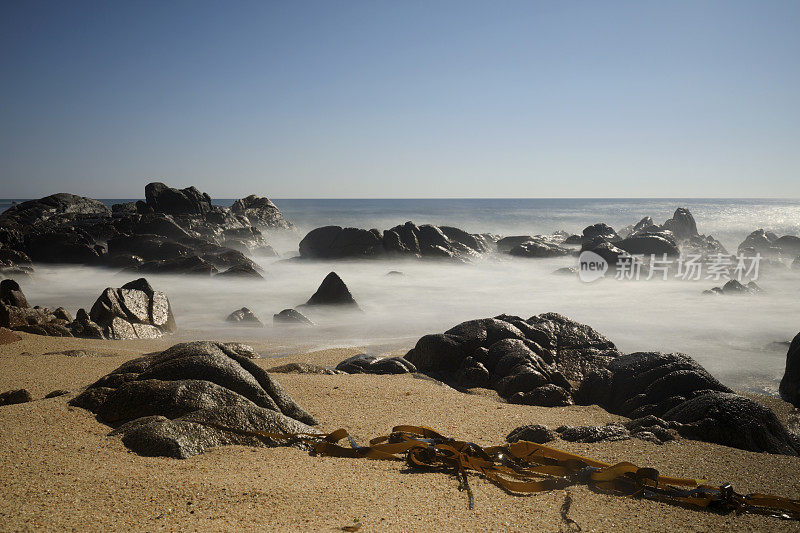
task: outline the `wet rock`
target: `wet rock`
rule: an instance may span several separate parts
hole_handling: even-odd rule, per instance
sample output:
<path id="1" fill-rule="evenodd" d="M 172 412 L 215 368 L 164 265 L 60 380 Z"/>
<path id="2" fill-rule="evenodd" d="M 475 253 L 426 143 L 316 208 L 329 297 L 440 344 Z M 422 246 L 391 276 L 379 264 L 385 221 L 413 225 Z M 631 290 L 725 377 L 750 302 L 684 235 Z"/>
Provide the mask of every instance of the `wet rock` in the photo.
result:
<path id="1" fill-rule="evenodd" d="M 28 308 L 30 307 L 18 283 L 12 279 L 5 279 L 0 282 L 0 304 L 8 306 L 23 308 Z"/>
<path id="2" fill-rule="evenodd" d="M 151 208 L 155 213 L 163 213 L 173 215 L 198 214 L 203 214 L 208 212 L 212 209 L 210 197 L 206 193 L 202 193 L 192 186 L 184 189 L 177 189 L 169 187 L 162 183 L 158 182 L 148 184 L 145 188 L 145 194 L 147 206 Z"/>
<path id="3" fill-rule="evenodd" d="M 405 358 L 413 363 L 420 372 L 429 373 L 438 379 L 455 382 L 464 387 L 491 387 L 502 397 L 511 402 L 539 405 L 569 405 L 572 401 L 572 387 L 568 378 L 579 384 L 585 373 L 603 366 L 619 354 L 612 343 L 587 326 L 574 322 L 560 315 L 550 313 L 525 320 L 519 317 L 504 315 L 493 318 L 464 322 L 443 333 L 423 336 Z"/>
<path id="4" fill-rule="evenodd" d="M 615 243 L 617 247 L 631 254 L 640 254 L 649 255 L 653 254 L 660 258 L 665 255 L 668 257 L 677 257 L 681 254 L 677 244 L 672 234 L 665 232 L 639 233 Z"/>
<path id="5" fill-rule="evenodd" d="M 313 326 L 313 322 L 298 311 L 294 309 L 285 309 L 280 312 L 273 315 L 273 324 L 297 324 Z"/>
<path id="6" fill-rule="evenodd" d="M 250 309 L 244 307 L 233 312 L 227 316 L 226 321 L 240 325 L 264 327 L 262 323 Z"/>
<path id="7" fill-rule="evenodd" d="M 416 372 L 416 368 L 407 360 L 401 357 L 385 357 L 371 356 L 364 354 L 359 354 L 348 358 L 341 362 L 336 366 L 336 370 L 351 374 L 403 374 Z"/>
<path id="8" fill-rule="evenodd" d="M 32 401 L 32 397 L 29 391 L 25 389 L 20 389 L 16 390 L 12 390 L 0 393 L 0 406 L 2 406 L 25 403 Z"/>
<path id="9" fill-rule="evenodd" d="M 796 407 L 800 407 L 800 332 L 792 341 L 787 352 L 785 370 L 779 386 L 779 392 L 782 398 Z"/>
<path id="10" fill-rule="evenodd" d="M 511 431 L 505 440 L 510 443 L 516 442 L 521 440 L 542 444 L 552 441 L 556 439 L 556 433 L 545 426 L 536 424 L 521 426 Z"/>
<path id="11" fill-rule="evenodd" d="M 252 265 L 246 264 L 237 264 L 222 272 L 216 275 L 218 276 L 240 278 L 259 279 L 263 279 L 263 277 Z"/>
<path id="12" fill-rule="evenodd" d="M 532 239 L 519 244 L 508 251 L 508 254 L 517 257 L 543 258 L 564 256 L 572 253 L 570 250 L 552 242 L 542 239 Z"/>
<path id="13" fill-rule="evenodd" d="M 105 338 L 114 339 L 155 338 L 172 333 L 177 329 L 171 307 L 165 294 L 154 290 L 143 277 L 116 288 L 107 288 L 94 304 L 89 314 L 89 319 L 101 329 Z"/>
<path id="14" fill-rule="evenodd" d="M 236 344 L 226 344 L 201 341 L 176 345 L 163 352 L 133 359 L 99 380 L 69 403 L 92 411 L 100 421 L 116 427 L 115 434 L 121 435 L 123 443 L 136 453 L 184 458 L 198 454 L 213 446 L 239 444 L 259 446 L 273 444 L 270 440 L 241 434 L 236 430 L 278 432 L 315 432 L 308 424 L 316 424 L 315 419 L 298 405 L 270 375 L 248 358 L 253 349 Z"/>
<path id="15" fill-rule="evenodd" d="M 327 226 L 311 230 L 299 244 L 300 256 L 304 258 L 319 259 L 330 259 L 375 257 L 383 254 L 382 237 L 377 231 L 354 228 L 343 228 L 339 226 Z"/>
<path id="16" fill-rule="evenodd" d="M 251 225 L 259 228 L 274 229 L 289 229 L 295 227 L 285 219 L 279 209 L 267 197 L 259 197 L 255 195 L 251 195 L 235 201 L 231 207 L 231 211 L 235 214 L 245 217 Z"/>
<path id="17" fill-rule="evenodd" d="M 582 242 L 584 243 L 589 242 L 597 238 L 607 241 L 617 241 L 621 239 L 613 228 L 604 223 L 596 223 L 598 224 L 591 225 L 585 228 L 582 233 Z"/>
<path id="18" fill-rule="evenodd" d="M 330 272 L 324 279 L 319 288 L 305 304 L 307 306 L 328 306 L 332 305 L 358 308 L 357 304 L 345 283 L 335 272 Z"/>
<path id="19" fill-rule="evenodd" d="M 684 208 L 677 208 L 672 218 L 666 221 L 663 226 L 663 229 L 671 231 L 675 236 L 679 240 L 687 239 L 698 235 L 696 223 L 688 209 Z"/>

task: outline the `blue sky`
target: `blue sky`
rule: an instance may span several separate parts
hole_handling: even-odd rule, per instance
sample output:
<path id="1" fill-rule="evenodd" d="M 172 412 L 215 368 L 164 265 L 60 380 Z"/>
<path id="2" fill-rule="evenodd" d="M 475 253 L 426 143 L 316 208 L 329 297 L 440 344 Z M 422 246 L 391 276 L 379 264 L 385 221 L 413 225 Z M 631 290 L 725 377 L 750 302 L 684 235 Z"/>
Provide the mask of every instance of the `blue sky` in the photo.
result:
<path id="1" fill-rule="evenodd" d="M 186 1 L 53 2 L 4 0 L 0 7 L 0 197 L 28 198 L 64 191 L 96 197 L 142 197 L 145 183 L 158 179 L 176 186 L 195 185 L 216 197 L 236 197 L 251 193 L 277 197 L 800 197 L 800 2 L 666 1 L 594 2 L 351 1 L 219 2 Z"/>

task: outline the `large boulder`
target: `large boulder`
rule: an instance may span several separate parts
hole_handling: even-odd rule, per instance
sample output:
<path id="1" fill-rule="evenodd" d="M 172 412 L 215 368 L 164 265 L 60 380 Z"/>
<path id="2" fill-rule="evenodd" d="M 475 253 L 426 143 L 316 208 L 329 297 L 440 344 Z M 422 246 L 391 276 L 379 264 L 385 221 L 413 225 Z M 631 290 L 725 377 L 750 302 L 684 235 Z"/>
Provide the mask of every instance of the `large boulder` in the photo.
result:
<path id="1" fill-rule="evenodd" d="M 567 405 L 571 403 L 574 386 L 579 384 L 585 374 L 605 365 L 619 354 L 613 344 L 591 328 L 554 313 L 549 313 L 525 319 L 507 315 L 464 322 L 443 333 L 423 336 L 405 357 L 420 371 L 462 386 L 492 388 L 510 402 L 539 405 Z"/>
<path id="2" fill-rule="evenodd" d="M 680 251 L 674 237 L 670 232 L 663 231 L 659 232 L 637 233 L 614 244 L 621 249 L 630 254 L 654 255 L 659 258 L 665 255 L 672 258 L 676 258 L 680 255 Z"/>
<path id="3" fill-rule="evenodd" d="M 212 210 L 210 195 L 201 192 L 193 186 L 183 189 L 172 188 L 160 182 L 154 182 L 146 185 L 145 190 L 146 203 L 154 212 L 174 215 L 203 214 Z"/>
<path id="4" fill-rule="evenodd" d="M 664 230 L 668 230 L 672 232 L 678 240 L 684 240 L 698 235 L 696 223 L 691 213 L 686 208 L 678 207 L 674 213 L 672 218 L 665 221 L 662 227 Z"/>
<path id="5" fill-rule="evenodd" d="M 66 193 L 58 193 L 40 199 L 27 201 L 12 206 L 0 215 L 0 223 L 11 220 L 27 226 L 39 225 L 51 219 L 65 216 L 80 215 L 111 216 L 111 210 L 100 201 Z"/>
<path id="6" fill-rule="evenodd" d="M 139 278 L 124 285 L 120 288 L 107 288 L 93 305 L 89 314 L 91 321 L 100 327 L 105 338 L 112 339 L 157 338 L 169 333 L 175 332 L 177 328 L 169 301 L 164 293 L 154 290 L 144 278 Z"/>
<path id="7" fill-rule="evenodd" d="M 297 310 L 289 308 L 290 309 L 285 309 L 278 313 L 273 315 L 273 322 L 275 325 L 296 324 L 310 326 L 314 326 L 313 322 Z"/>
<path id="8" fill-rule="evenodd" d="M 330 272 L 324 279 L 318 289 L 305 304 L 307 306 L 340 306 L 358 308 L 358 305 L 343 280 L 334 272 Z"/>
<path id="9" fill-rule="evenodd" d="M 29 308 L 30 306 L 19 284 L 12 279 L 5 279 L 0 282 L 0 304 L 10 306 L 24 308 Z"/>
<path id="10" fill-rule="evenodd" d="M 772 411 L 752 400 L 735 394 L 712 376 L 691 358 L 683 354 L 667 354 L 655 352 L 639 352 L 614 358 L 605 368 L 600 368 L 585 378 L 574 396 L 576 403 L 599 405 L 610 412 L 634 419 L 651 416 L 678 424 L 674 427 L 684 437 L 707 441 L 753 451 L 795 455 L 800 451 L 795 449 L 791 437 Z"/>
<path id="11" fill-rule="evenodd" d="M 184 458 L 199 454 L 212 447 L 233 444 L 257 446 L 275 444 L 274 440 L 241 433 L 248 431 L 284 433 L 317 433 L 311 426 L 317 423 L 314 417 L 301 408 L 268 373 L 251 360 L 252 350 L 248 346 L 201 341 L 176 345 L 160 353 L 148 355 L 129 361 L 91 385 L 69 403 L 95 413 L 100 421 L 115 427 L 124 444 L 138 454 Z"/>
<path id="12" fill-rule="evenodd" d="M 382 235 L 376 230 L 367 230 L 355 228 L 343 228 L 339 226 L 325 226 L 311 231 L 303 238 L 299 245 L 300 257 L 312 259 L 332 259 L 373 257 L 383 254 Z"/>
<path id="13" fill-rule="evenodd" d="M 782 398 L 796 407 L 800 408 L 800 333 L 793 338 L 787 353 L 785 370 L 779 386 L 779 391 Z"/>
<path id="14" fill-rule="evenodd" d="M 262 323 L 250 309 L 246 307 L 241 307 L 243 308 L 234 311 L 227 316 L 226 321 L 237 325 L 252 326 L 263 327 Z"/>
<path id="15" fill-rule="evenodd" d="M 621 239 L 615 230 L 611 227 L 604 223 L 597 223 L 584 228 L 582 234 L 583 242 L 585 243 L 593 240 L 599 237 L 600 238 L 607 241 L 616 241 Z"/>
<path id="16" fill-rule="evenodd" d="M 259 228 L 274 229 L 288 229 L 294 226 L 285 219 L 279 209 L 267 197 L 259 197 L 255 195 L 251 195 L 235 201 L 231 207 L 233 213 L 244 217 L 249 221 L 251 225 Z"/>

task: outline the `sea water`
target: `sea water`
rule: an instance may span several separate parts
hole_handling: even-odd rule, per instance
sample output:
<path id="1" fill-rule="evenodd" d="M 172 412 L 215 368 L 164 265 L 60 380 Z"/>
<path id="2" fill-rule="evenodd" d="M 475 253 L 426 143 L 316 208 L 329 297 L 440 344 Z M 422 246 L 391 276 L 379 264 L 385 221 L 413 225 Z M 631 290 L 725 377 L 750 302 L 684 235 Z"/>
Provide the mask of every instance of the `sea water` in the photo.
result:
<path id="1" fill-rule="evenodd" d="M 732 252 L 749 233 L 759 227 L 782 234 L 800 235 L 800 200 L 667 199 L 474 199 L 452 200 L 274 200 L 285 216 L 299 227 L 296 233 L 268 235 L 282 256 L 254 258 L 265 271 L 265 280 L 229 280 L 184 276 L 147 276 L 155 288 L 168 294 L 180 329 L 207 338 L 265 339 L 276 347 L 275 352 L 335 346 L 363 346 L 368 353 L 403 353 L 423 334 L 441 332 L 462 321 L 505 313 L 524 317 L 554 311 L 592 326 L 613 341 L 622 352 L 655 351 L 688 353 L 725 383 L 738 389 L 775 393 L 784 368 L 787 343 L 800 329 L 799 305 L 800 272 L 762 272 L 758 282 L 766 292 L 755 296 L 707 296 L 701 291 L 724 283 L 724 279 L 625 281 L 606 279 L 587 284 L 571 276 L 552 275 L 557 268 L 576 265 L 576 258 L 528 259 L 494 254 L 468 264 L 397 259 L 305 262 L 284 260 L 297 253 L 297 243 L 308 230 L 327 224 L 385 229 L 407 221 L 455 226 L 474 232 L 508 235 L 547 233 L 560 230 L 578 234 L 587 225 L 603 221 L 618 229 L 648 216 L 662 224 L 679 206 L 691 209 L 701 233 L 714 235 Z M 85 267 L 39 265 L 31 278 L 21 282 L 31 304 L 70 309 L 89 308 L 105 286 L 117 287 L 136 276 L 111 270 Z M 329 271 L 335 271 L 344 279 L 363 312 L 334 311 L 310 314 L 318 327 L 273 327 L 272 314 L 307 301 Z M 228 313 L 245 305 L 265 323 L 265 328 L 238 328 L 223 321 Z M 391 270 L 403 272 L 402 276 L 386 275 Z"/>

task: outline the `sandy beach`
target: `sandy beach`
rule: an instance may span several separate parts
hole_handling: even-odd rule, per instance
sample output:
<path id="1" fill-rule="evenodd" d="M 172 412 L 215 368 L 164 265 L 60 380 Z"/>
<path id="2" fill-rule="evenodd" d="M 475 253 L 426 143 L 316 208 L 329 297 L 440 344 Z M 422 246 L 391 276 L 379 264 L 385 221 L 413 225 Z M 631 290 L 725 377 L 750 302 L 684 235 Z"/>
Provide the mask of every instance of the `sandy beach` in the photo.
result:
<path id="1" fill-rule="evenodd" d="M 178 341 L 175 337 L 149 341 L 98 341 L 41 337 L 22 333 L 23 340 L 0 347 L 0 390 L 27 388 L 35 398 L 33 402 L 0 408 L 0 529 L 7 531 L 57 530 L 202 530 L 335 531 L 346 525 L 363 524 L 359 531 L 519 531 L 537 529 L 554 532 L 564 527 L 560 513 L 566 491 L 514 497 L 475 475 L 471 478 L 476 508 L 471 512 L 456 480 L 448 474 L 407 472 L 404 463 L 315 457 L 295 448 L 222 447 L 186 460 L 144 457 L 132 453 L 87 411 L 67 406 L 67 401 L 90 383 L 136 355 L 163 349 Z M 486 445 L 500 444 L 511 430 L 523 424 L 538 423 L 548 426 L 598 424 L 620 419 L 596 407 L 532 407 L 502 403 L 489 395 L 463 394 L 432 381 L 408 376 L 278 374 L 279 381 L 296 400 L 319 419 L 322 432 L 346 427 L 359 442 L 389 432 L 396 423 L 426 425 L 450 436 Z M 681 438 L 660 446 L 633 438 L 627 441 L 584 444 L 554 441 L 553 446 L 609 462 L 627 461 L 656 468 L 663 474 L 705 478 L 714 483 L 730 481 L 738 492 L 766 492 L 800 498 L 800 458 L 756 453 Z M 747 531 L 797 531 L 798 524 L 760 516 L 724 516 L 648 501 L 628 499 L 595 493 L 582 486 L 574 486 L 569 516 L 585 531 L 630 530 L 661 531 L 668 529 Z M 265 368 L 292 361 L 333 365 L 359 350 L 347 347 L 256 361 Z M 785 420 L 789 404 L 765 397 L 756 397 Z M 109 356 L 43 355 L 69 349 L 89 350 Z M 40 398 L 54 389 L 70 389 L 70 395 L 47 399 Z M 270 347 L 253 345 L 261 353 Z"/>

